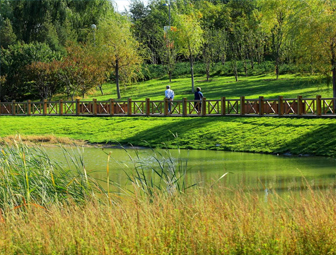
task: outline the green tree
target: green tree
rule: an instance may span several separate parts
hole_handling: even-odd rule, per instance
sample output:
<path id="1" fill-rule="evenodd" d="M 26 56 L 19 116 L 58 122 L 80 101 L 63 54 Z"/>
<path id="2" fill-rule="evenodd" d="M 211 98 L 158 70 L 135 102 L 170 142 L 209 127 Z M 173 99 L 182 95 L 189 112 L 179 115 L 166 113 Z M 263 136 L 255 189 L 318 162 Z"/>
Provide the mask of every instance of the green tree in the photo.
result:
<path id="1" fill-rule="evenodd" d="M 199 3 L 199 8 L 202 15 L 200 21 L 201 26 L 204 32 L 203 35 L 204 41 L 202 49 L 202 58 L 206 68 L 207 82 L 209 79 L 211 68 L 218 59 L 222 59 L 224 64 L 226 59 L 227 49 L 227 40 L 225 31 L 230 23 L 230 19 L 229 10 L 225 5 L 221 4 L 216 4 L 216 5 L 206 1 Z"/>
<path id="2" fill-rule="evenodd" d="M 336 2 L 331 0 L 322 1 L 314 0 L 306 0 L 298 3 L 297 9 L 297 15 L 293 15 L 291 22 L 292 31 L 291 35 L 294 39 L 297 46 L 296 57 L 301 64 L 306 64 L 311 65 L 312 68 L 329 77 L 332 76 L 333 92 L 333 96 L 336 97 L 336 22 L 335 24 L 336 16 Z"/>
<path id="3" fill-rule="evenodd" d="M 30 94 L 29 78 L 27 77 L 26 66 L 27 66 L 34 62 L 49 62 L 55 59 L 61 59 L 62 56 L 58 53 L 51 50 L 47 44 L 41 43 L 30 44 L 26 44 L 16 43 L 18 44 L 10 45 L 7 49 L 3 49 L 0 53 L 0 62 L 1 60 L 0 71 L 1 75 L 6 76 L 6 81 L 3 85 L 1 89 L 1 99 L 14 100 L 19 100 Z"/>
<path id="4" fill-rule="evenodd" d="M 121 98 L 120 89 L 120 80 L 124 81 L 125 83 L 130 82 L 135 79 L 140 71 L 143 60 L 139 53 L 140 51 L 140 46 L 139 44 L 132 35 L 130 28 L 131 24 L 127 18 L 116 13 L 110 17 L 101 22 L 97 30 L 97 40 L 96 47 L 97 55 L 99 54 L 101 60 L 101 64 L 105 66 L 105 68 L 114 74 L 116 84 L 118 100 Z"/>
<path id="5" fill-rule="evenodd" d="M 286 38 L 288 40 L 288 22 L 291 15 L 293 13 L 295 0 L 259 0 L 259 6 L 261 10 L 262 14 L 261 24 L 263 28 L 266 33 L 270 34 L 271 40 L 271 50 L 275 63 L 276 78 L 278 79 L 279 75 L 279 68 L 281 64 L 284 57 L 284 53 L 287 46 Z"/>
<path id="6" fill-rule="evenodd" d="M 12 25 L 10 20 L 8 18 L 1 22 L 0 25 L 0 49 L 1 47 L 6 48 L 8 48 L 8 46 L 15 43 L 16 41 L 16 36 L 14 32 L 13 31 Z"/>
<path id="7" fill-rule="evenodd" d="M 51 100 L 52 96 L 59 92 L 60 86 L 61 85 L 57 77 L 57 64 L 54 63 L 55 61 L 47 63 L 43 62 L 34 62 L 26 67 L 27 69 L 29 79 L 30 77 L 31 89 L 31 94 L 34 94 L 35 90 L 41 99 L 47 99 Z"/>
<path id="8" fill-rule="evenodd" d="M 168 26 L 169 22 L 167 6 L 166 8 L 161 1 L 152 1 L 146 8 L 142 2 L 136 0 L 131 2 L 130 10 L 130 14 L 131 20 L 133 24 L 131 29 L 133 34 L 137 41 L 141 44 L 144 49 L 143 56 L 148 62 L 152 64 L 156 64 L 167 63 L 167 55 L 168 53 L 164 36 L 164 26 Z M 175 13 L 174 9 L 174 5 L 172 3 L 171 9 L 171 13 Z M 172 15 L 172 24 L 174 24 L 174 15 Z"/>
<path id="9" fill-rule="evenodd" d="M 15 34 L 18 40 L 23 41 L 28 44 L 32 42 L 42 42 L 46 43 L 53 49 L 58 49 L 60 45 L 65 46 L 67 41 L 72 40 L 76 40 L 82 42 L 86 40 L 89 27 L 93 24 L 99 24 L 99 21 L 113 12 L 113 6 L 111 1 L 107 0 L 31 0 L 18 0 L 14 1 L 6 0 L 0 0 L 0 25 L 2 20 L 10 19 Z"/>
<path id="10" fill-rule="evenodd" d="M 52 63 L 57 67 L 55 67 L 58 79 L 63 85 L 62 86 L 63 89 L 68 98 L 74 99 L 75 95 L 80 95 L 84 98 L 87 92 L 95 87 L 99 86 L 106 81 L 105 69 L 103 65 L 98 61 L 99 58 L 96 53 L 90 46 L 84 45 L 78 45 L 73 43 L 68 45 L 67 50 L 67 56 L 61 61 Z"/>
<path id="11" fill-rule="evenodd" d="M 177 44 L 179 48 L 179 52 L 184 56 L 189 58 L 190 64 L 190 68 L 192 88 L 192 94 L 195 91 L 194 86 L 194 72 L 193 67 L 194 61 L 194 57 L 199 54 L 204 41 L 203 36 L 203 31 L 201 27 L 198 19 L 193 15 L 179 15 L 177 22 L 177 30 L 174 34 L 174 40 L 176 44 Z"/>

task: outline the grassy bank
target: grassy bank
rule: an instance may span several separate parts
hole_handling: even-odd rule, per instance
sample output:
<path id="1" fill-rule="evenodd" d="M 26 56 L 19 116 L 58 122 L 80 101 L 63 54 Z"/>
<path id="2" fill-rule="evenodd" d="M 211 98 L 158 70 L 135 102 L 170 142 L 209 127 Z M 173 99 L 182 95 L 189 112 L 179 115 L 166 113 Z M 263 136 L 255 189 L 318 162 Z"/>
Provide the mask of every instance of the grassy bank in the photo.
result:
<path id="1" fill-rule="evenodd" d="M 0 137 L 4 137 L 19 134 L 25 136 L 51 136 L 84 140 L 90 143 L 96 143 L 109 144 L 119 142 L 123 144 L 131 143 L 134 145 L 145 146 L 149 143 L 153 147 L 162 147 L 164 142 L 169 148 L 179 147 L 189 149 L 205 149 L 235 151 L 271 153 L 281 153 L 290 152 L 294 154 L 306 154 L 324 156 L 336 156 L 336 150 L 334 143 L 336 136 L 336 119 L 311 119 L 285 118 L 219 117 L 189 118 L 117 117 L 44 117 L 40 116 L 24 117 L 9 117 L 1 116 L 0 121 Z"/>
<path id="2" fill-rule="evenodd" d="M 216 192 L 207 192 L 200 190 L 188 195 L 171 198 L 158 197 L 152 202 L 140 199 L 136 196 L 126 199 L 113 207 L 89 201 L 85 206 L 72 205 L 62 208 L 56 207 L 45 210 L 33 207 L 21 214 L 13 213 L 6 217 L 0 225 L 0 253 L 5 254 L 335 254 L 336 240 L 336 214 L 334 207 L 336 202 L 334 192 L 328 191 L 322 195 L 317 192 L 310 192 L 298 199 L 294 197 L 286 203 L 274 195 L 265 203 L 264 198 L 252 193 L 243 193 L 239 191 L 229 191 L 222 188 Z"/>
<path id="3" fill-rule="evenodd" d="M 280 75 L 279 80 L 275 80 L 275 75 L 260 75 L 245 77 L 240 77 L 238 82 L 231 76 L 213 76 L 208 83 L 205 78 L 201 76 L 195 78 L 195 87 L 201 87 L 205 97 L 209 99 L 218 99 L 224 96 L 228 98 L 237 98 L 241 96 L 245 96 L 252 99 L 261 96 L 268 98 L 273 98 L 279 96 L 283 96 L 286 98 L 292 98 L 301 95 L 306 98 L 311 97 L 316 97 L 316 95 L 321 95 L 324 97 L 332 97 L 332 89 L 325 82 L 318 77 L 314 76 L 303 76 L 291 74 Z M 144 100 L 147 98 L 154 100 L 163 100 L 165 88 L 169 84 L 174 91 L 176 100 L 180 100 L 183 98 L 193 99 L 193 95 L 191 92 L 191 78 L 175 78 L 171 83 L 166 79 L 155 79 L 140 83 L 126 86 L 121 86 L 121 96 L 124 100 L 130 98 L 134 100 Z M 112 98 L 116 99 L 116 84 L 104 84 L 103 89 L 105 95 L 101 95 L 100 90 L 93 90 L 87 96 L 88 99 L 96 98 L 99 100 L 104 100 Z"/>

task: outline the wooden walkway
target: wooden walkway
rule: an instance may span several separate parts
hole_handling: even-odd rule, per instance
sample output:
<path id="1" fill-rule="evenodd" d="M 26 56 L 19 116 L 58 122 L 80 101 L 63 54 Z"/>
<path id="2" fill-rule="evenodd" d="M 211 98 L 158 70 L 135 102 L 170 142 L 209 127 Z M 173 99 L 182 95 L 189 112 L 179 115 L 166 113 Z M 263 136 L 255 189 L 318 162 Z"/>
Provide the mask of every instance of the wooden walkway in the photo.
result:
<path id="1" fill-rule="evenodd" d="M 247 99 L 243 96 L 238 99 L 228 99 L 224 97 L 218 100 L 208 100 L 204 98 L 201 100 L 188 100 L 185 98 L 182 100 L 169 101 L 165 100 L 160 101 L 147 99 L 144 101 L 133 101 L 131 98 L 126 101 L 121 101 L 112 99 L 105 101 L 98 101 L 94 99 L 91 101 L 83 101 L 78 99 L 74 101 L 49 101 L 33 102 L 29 100 L 25 102 L 0 102 L 0 115 L 23 116 L 39 115 L 44 116 L 148 116 L 172 116 L 176 117 L 183 116 L 256 116 L 275 116 L 326 117 L 336 117 L 335 112 L 336 98 L 321 98 L 321 96 L 316 96 L 316 98 L 303 98 L 299 96 L 296 98 L 284 98 L 281 96 L 274 99 L 266 99 L 262 96 L 257 99 Z"/>

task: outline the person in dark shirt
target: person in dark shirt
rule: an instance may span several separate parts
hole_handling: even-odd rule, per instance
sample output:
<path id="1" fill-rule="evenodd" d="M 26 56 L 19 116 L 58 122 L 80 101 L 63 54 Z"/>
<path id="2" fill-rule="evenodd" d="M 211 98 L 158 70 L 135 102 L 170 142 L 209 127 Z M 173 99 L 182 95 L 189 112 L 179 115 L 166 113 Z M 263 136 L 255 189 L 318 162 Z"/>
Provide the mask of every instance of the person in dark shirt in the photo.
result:
<path id="1" fill-rule="evenodd" d="M 201 91 L 201 89 L 202 88 L 198 87 L 197 86 L 196 91 L 194 95 L 194 100 L 201 100 L 196 102 L 195 103 L 195 107 L 197 111 L 198 114 L 202 113 L 201 112 L 201 106 L 203 95 Z"/>

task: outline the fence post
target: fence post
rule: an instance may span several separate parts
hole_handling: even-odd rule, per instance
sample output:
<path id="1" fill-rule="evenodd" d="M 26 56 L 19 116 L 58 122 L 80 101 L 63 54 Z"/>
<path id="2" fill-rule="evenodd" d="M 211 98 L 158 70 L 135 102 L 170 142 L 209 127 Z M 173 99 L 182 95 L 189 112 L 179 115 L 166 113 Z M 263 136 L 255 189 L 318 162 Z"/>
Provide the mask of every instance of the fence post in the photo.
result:
<path id="1" fill-rule="evenodd" d="M 164 116 L 167 116 L 168 114 L 168 100 L 166 97 L 164 100 Z"/>
<path id="2" fill-rule="evenodd" d="M 259 115 L 262 116 L 264 115 L 264 97 L 263 96 L 259 96 Z"/>
<path id="3" fill-rule="evenodd" d="M 149 116 L 150 114 L 150 98 L 146 98 L 146 115 Z"/>
<path id="4" fill-rule="evenodd" d="M 316 114 L 317 116 L 321 116 L 322 112 L 321 111 L 321 95 L 317 95 L 316 98 Z"/>
<path id="5" fill-rule="evenodd" d="M 27 115 L 30 116 L 31 114 L 31 100 L 27 100 Z"/>
<path id="6" fill-rule="evenodd" d="M 187 116 L 187 98 L 183 98 L 182 101 L 182 106 L 183 116 Z"/>
<path id="7" fill-rule="evenodd" d="M 206 99 L 204 96 L 202 99 L 202 105 L 201 103 L 202 111 L 202 116 L 206 116 L 206 108 L 207 110 L 206 105 Z"/>
<path id="8" fill-rule="evenodd" d="M 14 99 L 12 102 L 12 115 L 16 115 L 16 112 L 15 107 L 16 109 L 15 105 L 16 103 Z"/>
<path id="9" fill-rule="evenodd" d="M 43 115 L 46 116 L 47 114 L 47 101 L 45 98 L 43 101 Z"/>
<path id="10" fill-rule="evenodd" d="M 298 110 L 297 114 L 300 116 L 301 116 L 303 112 L 302 97 L 303 96 L 298 96 L 297 99 L 297 112 Z"/>
<path id="11" fill-rule="evenodd" d="M 279 96 L 278 99 L 278 114 L 279 116 L 283 116 L 284 112 L 283 96 Z"/>
<path id="12" fill-rule="evenodd" d="M 97 99 L 93 99 L 93 115 L 96 116 L 97 114 Z"/>
<path id="13" fill-rule="evenodd" d="M 61 115 L 62 117 L 63 113 L 63 109 L 64 111 L 63 106 L 63 101 L 61 98 L 59 101 L 59 115 Z"/>
<path id="14" fill-rule="evenodd" d="M 221 97 L 221 115 L 224 115 L 222 116 L 226 115 L 226 104 L 225 106 L 226 101 L 225 97 Z"/>
<path id="15" fill-rule="evenodd" d="M 240 99 L 240 111 L 241 115 L 245 115 L 245 96 L 241 96 Z"/>
<path id="16" fill-rule="evenodd" d="M 127 110 L 128 108 L 128 114 L 129 116 L 132 115 L 132 100 L 130 97 L 128 100 L 128 105 Z"/>
<path id="17" fill-rule="evenodd" d="M 114 114 L 114 100 L 112 99 L 109 100 L 110 104 L 110 115 L 113 116 Z"/>
<path id="18" fill-rule="evenodd" d="M 79 116 L 80 114 L 80 100 L 78 99 L 76 99 L 76 116 Z"/>
<path id="19" fill-rule="evenodd" d="M 16 102 L 14 99 L 12 102 L 12 115 L 16 115 L 16 108 L 15 110 L 16 106 Z"/>

